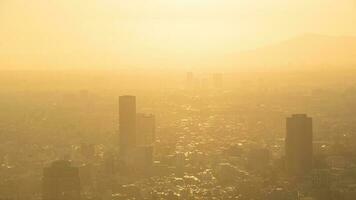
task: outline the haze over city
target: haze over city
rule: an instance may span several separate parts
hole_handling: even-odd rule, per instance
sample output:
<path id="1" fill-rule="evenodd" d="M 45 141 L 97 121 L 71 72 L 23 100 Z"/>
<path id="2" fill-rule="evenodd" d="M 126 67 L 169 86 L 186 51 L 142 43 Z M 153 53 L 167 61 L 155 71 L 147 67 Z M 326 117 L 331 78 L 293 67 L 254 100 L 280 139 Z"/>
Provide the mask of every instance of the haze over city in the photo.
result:
<path id="1" fill-rule="evenodd" d="M 356 2 L 352 0 L 301 0 L 297 1 L 277 0 L 25 0 L 0 0 L 0 200 L 355 200 L 356 194 Z"/>

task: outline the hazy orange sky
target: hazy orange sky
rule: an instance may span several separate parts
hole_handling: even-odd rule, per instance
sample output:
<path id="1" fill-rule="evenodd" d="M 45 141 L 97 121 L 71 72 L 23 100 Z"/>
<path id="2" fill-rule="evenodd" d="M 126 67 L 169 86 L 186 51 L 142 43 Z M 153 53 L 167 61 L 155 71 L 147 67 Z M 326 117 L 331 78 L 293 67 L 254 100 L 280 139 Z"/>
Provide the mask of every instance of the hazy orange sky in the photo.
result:
<path id="1" fill-rule="evenodd" d="M 74 68 L 99 67 L 108 68 L 137 66 L 184 67 L 219 65 L 226 55 L 231 55 L 242 50 L 251 49 L 305 33 L 316 33 L 334 35 L 356 35 L 356 0 L 194 0 L 0 0 L 0 68 Z"/>

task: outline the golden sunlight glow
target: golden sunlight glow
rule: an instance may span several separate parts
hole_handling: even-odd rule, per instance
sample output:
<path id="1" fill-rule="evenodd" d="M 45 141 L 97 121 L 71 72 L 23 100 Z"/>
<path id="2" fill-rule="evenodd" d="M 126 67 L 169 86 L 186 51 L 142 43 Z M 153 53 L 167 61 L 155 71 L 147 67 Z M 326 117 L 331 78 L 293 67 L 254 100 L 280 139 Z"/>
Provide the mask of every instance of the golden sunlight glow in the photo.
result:
<path id="1" fill-rule="evenodd" d="M 258 0 L 155 0 L 148 1 L 138 0 L 100 0 L 70 0 L 56 1 L 36 0 L 32 1 L 20 0 L 2 0 L 0 4 L 0 21 L 1 25 L 0 38 L 0 55 L 2 66 L 31 68 L 35 66 L 50 67 L 116 67 L 124 65 L 135 66 L 143 66 L 180 67 L 184 65 L 200 65 L 204 67 L 209 63 L 213 65 L 220 64 L 225 58 L 245 50 L 249 50 L 307 33 L 316 33 L 330 35 L 351 35 L 356 34 L 354 23 L 356 18 L 354 0 L 316 0 L 312 1 Z M 16 59 L 21 54 L 22 60 Z"/>

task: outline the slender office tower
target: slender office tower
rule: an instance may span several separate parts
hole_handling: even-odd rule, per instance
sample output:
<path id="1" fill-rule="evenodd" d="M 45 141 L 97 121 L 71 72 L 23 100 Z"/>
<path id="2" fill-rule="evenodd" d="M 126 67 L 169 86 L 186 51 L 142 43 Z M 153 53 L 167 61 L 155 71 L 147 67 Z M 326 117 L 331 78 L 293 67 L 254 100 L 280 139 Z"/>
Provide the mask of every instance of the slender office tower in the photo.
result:
<path id="1" fill-rule="evenodd" d="M 295 114 L 288 118 L 286 124 L 287 132 L 285 141 L 286 159 L 286 167 L 288 174 L 292 176 L 301 177 L 310 173 L 312 169 L 313 161 L 313 138 L 312 123 L 312 119 L 305 114 Z"/>
<path id="2" fill-rule="evenodd" d="M 133 152 L 136 146 L 136 97 L 134 96 L 120 96 L 119 101 L 119 119 L 120 143 L 120 154 L 123 159 L 127 159 L 130 155 L 129 154 Z"/>
<path id="3" fill-rule="evenodd" d="M 70 161 L 57 161 L 53 162 L 51 166 L 44 169 L 43 174 L 43 200 L 80 200 L 81 193 L 80 188 L 80 182 L 79 171 L 77 167 L 72 167 Z"/>

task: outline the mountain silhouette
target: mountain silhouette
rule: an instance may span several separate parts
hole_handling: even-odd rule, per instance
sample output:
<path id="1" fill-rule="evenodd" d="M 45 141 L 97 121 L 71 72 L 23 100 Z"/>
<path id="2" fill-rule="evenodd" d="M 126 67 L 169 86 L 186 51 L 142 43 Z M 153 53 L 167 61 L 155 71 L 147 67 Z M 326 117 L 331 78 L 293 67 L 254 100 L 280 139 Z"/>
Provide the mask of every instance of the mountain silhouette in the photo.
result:
<path id="1" fill-rule="evenodd" d="M 255 67 L 264 69 L 277 68 L 281 68 L 300 69 L 313 67 L 328 68 L 334 67 L 345 68 L 356 67 L 356 37 L 352 36 L 332 36 L 313 34 L 306 34 L 281 42 L 253 50 L 239 53 L 238 55 L 234 57 L 234 61 L 239 65 L 247 67 Z"/>

